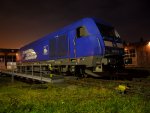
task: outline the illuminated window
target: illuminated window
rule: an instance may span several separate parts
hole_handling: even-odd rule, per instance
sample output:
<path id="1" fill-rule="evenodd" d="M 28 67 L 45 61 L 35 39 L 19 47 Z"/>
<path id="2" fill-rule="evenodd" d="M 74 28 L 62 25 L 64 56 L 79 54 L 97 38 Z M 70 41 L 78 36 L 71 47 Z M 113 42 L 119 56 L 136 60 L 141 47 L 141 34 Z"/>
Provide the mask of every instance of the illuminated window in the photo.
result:
<path id="1" fill-rule="evenodd" d="M 129 57 L 129 52 L 126 48 L 124 52 L 125 52 L 125 57 Z"/>
<path id="2" fill-rule="evenodd" d="M 129 50 L 130 54 L 130 57 L 135 57 L 135 49 L 131 49 Z"/>
<path id="3" fill-rule="evenodd" d="M 132 64 L 132 58 L 128 58 L 126 59 L 125 60 L 125 64 Z"/>
<path id="4" fill-rule="evenodd" d="M 77 38 L 84 37 L 84 36 L 88 36 L 88 31 L 87 33 L 86 27 L 82 26 L 83 27 L 78 27 L 76 30 L 76 32 Z"/>
<path id="5" fill-rule="evenodd" d="M 125 57 L 130 57 L 128 58 L 132 57 L 135 57 L 136 56 L 135 49 L 128 49 L 130 50 L 126 49 L 124 50 L 125 54 Z"/>
<path id="6" fill-rule="evenodd" d="M 0 56 L 0 62 L 4 62 L 4 56 Z"/>

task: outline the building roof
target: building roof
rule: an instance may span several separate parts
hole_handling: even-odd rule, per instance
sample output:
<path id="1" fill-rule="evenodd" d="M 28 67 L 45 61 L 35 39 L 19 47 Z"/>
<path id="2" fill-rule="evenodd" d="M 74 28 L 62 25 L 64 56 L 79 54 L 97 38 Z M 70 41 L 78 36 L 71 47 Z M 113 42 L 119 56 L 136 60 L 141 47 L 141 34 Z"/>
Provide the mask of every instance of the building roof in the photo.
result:
<path id="1" fill-rule="evenodd" d="M 146 40 L 147 41 L 142 41 L 129 43 L 125 43 L 124 46 L 142 46 L 147 45 L 150 41 Z"/>

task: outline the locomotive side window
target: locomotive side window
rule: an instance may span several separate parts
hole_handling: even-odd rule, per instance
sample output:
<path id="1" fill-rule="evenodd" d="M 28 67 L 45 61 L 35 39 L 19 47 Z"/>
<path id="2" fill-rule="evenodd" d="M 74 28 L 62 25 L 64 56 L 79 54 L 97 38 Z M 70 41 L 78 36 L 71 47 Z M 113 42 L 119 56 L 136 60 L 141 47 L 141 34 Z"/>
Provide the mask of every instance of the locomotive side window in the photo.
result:
<path id="1" fill-rule="evenodd" d="M 76 34 L 77 38 L 82 38 L 80 37 L 88 36 L 88 33 L 86 27 L 82 26 L 80 28 L 79 26 L 76 30 Z"/>

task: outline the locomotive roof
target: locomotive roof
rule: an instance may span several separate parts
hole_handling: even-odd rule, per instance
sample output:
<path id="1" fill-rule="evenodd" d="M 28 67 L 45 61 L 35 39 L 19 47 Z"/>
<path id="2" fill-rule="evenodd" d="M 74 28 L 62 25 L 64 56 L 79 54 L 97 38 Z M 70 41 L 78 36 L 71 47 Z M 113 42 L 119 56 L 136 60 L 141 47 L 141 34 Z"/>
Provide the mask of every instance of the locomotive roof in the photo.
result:
<path id="1" fill-rule="evenodd" d="M 47 35 L 42 37 L 42 38 L 39 39 L 26 45 L 20 48 L 22 48 L 27 47 L 33 44 L 34 43 L 45 40 L 48 38 L 56 36 L 60 34 L 62 34 L 68 31 L 76 28 L 84 24 L 83 23 L 85 24 L 83 25 L 89 24 L 91 22 L 98 23 L 110 26 L 112 25 L 107 22 L 101 19 L 86 17 L 88 18 L 83 18 L 73 23 L 58 30 Z"/>

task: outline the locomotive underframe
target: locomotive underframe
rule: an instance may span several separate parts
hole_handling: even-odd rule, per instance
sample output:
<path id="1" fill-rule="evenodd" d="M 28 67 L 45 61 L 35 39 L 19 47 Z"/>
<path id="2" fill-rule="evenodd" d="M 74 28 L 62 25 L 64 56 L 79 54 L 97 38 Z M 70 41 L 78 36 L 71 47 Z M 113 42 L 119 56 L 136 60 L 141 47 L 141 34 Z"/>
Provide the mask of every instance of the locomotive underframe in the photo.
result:
<path id="1" fill-rule="evenodd" d="M 107 58 L 100 56 L 91 56 L 89 57 L 84 57 L 68 59 L 63 59 L 53 60 L 37 62 L 29 62 L 17 63 L 17 71 L 18 73 L 22 73 L 34 75 L 36 73 L 40 73 L 40 77 L 41 76 L 45 75 L 49 77 L 50 72 L 51 73 L 64 74 L 72 74 L 78 76 L 86 76 L 85 71 L 85 70 L 89 70 L 94 73 L 95 72 L 99 72 L 112 71 L 117 67 L 119 67 L 119 64 L 118 66 L 115 64 L 112 65 Z"/>

